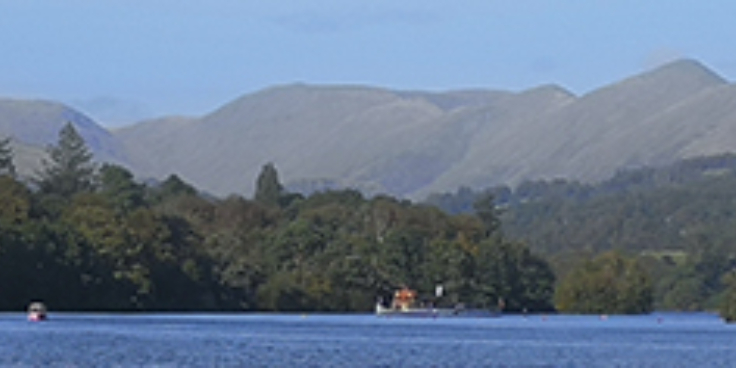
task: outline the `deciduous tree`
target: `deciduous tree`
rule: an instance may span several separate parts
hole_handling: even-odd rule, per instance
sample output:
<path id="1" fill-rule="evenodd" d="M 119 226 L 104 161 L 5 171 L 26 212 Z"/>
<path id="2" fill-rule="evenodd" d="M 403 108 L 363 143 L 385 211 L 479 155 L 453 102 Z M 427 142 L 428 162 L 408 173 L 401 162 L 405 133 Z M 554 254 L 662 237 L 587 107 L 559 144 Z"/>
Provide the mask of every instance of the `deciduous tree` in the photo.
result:
<path id="1" fill-rule="evenodd" d="M 607 252 L 591 260 L 585 261 L 570 273 L 560 284 L 555 295 L 557 309 L 564 312 L 581 313 L 617 313 L 630 314 L 651 312 L 653 305 L 653 289 L 648 275 L 636 258 L 627 257 L 617 252 Z"/>
<path id="2" fill-rule="evenodd" d="M 111 164 L 103 164 L 100 170 L 100 184 L 99 189 L 101 194 L 107 198 L 119 212 L 128 212 L 140 206 L 144 205 L 145 187 L 135 181 L 132 173 L 126 169 L 120 166 Z"/>

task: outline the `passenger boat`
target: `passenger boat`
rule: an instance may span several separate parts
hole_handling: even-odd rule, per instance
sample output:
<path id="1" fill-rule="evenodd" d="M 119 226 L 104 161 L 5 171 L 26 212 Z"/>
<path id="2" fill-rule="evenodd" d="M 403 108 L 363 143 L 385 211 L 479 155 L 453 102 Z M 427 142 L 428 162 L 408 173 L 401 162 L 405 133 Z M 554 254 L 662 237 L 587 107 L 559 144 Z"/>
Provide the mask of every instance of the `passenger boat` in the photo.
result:
<path id="1" fill-rule="evenodd" d="M 418 305 L 416 301 L 417 294 L 416 291 L 407 288 L 403 288 L 396 291 L 390 304 L 387 306 L 380 300 L 376 303 L 375 312 L 377 316 L 390 317 L 423 317 L 427 318 L 452 317 L 471 317 L 475 318 L 492 317 L 499 317 L 501 312 L 481 309 L 468 309 L 462 304 L 458 304 L 452 308 L 438 308 L 431 305 L 427 306 Z M 441 296 L 441 290 L 438 286 L 437 297 Z"/>
<path id="2" fill-rule="evenodd" d="M 39 302 L 34 302 L 29 305 L 28 309 L 28 313 L 27 317 L 29 321 L 37 322 L 39 321 L 43 321 L 47 319 L 47 308 L 43 303 Z"/>

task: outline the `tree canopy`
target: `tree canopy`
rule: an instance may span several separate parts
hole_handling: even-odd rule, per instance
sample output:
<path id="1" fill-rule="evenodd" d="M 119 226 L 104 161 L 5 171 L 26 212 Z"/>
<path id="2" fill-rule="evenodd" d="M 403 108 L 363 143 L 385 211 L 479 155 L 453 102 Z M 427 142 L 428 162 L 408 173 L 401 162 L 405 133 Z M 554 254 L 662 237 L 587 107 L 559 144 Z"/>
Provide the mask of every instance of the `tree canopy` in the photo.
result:
<path id="1" fill-rule="evenodd" d="M 561 281 L 555 298 L 557 310 L 564 312 L 587 313 L 622 313 L 629 314 L 646 313 L 652 310 L 653 289 L 648 274 L 636 258 L 626 257 L 617 252 L 607 252 L 591 260 L 584 261 L 569 273 L 565 279 Z"/>
<path id="2" fill-rule="evenodd" d="M 473 213 L 473 202 L 483 195 L 492 195 L 503 210 L 500 216 L 505 237 L 527 243 L 530 249 L 549 260 L 559 280 L 564 280 L 581 258 L 589 260 L 601 254 L 616 250 L 636 259 L 645 267 L 653 288 L 653 307 L 662 310 L 713 310 L 723 306 L 728 286 L 722 281 L 736 266 L 736 170 L 736 155 L 726 155 L 688 159 L 661 168 L 644 168 L 621 171 L 611 179 L 595 184 L 587 184 L 559 179 L 524 182 L 515 188 L 497 187 L 478 192 L 463 187 L 455 193 L 431 195 L 429 201 L 451 213 Z"/>
<path id="3" fill-rule="evenodd" d="M 267 164 L 259 178 L 259 190 L 254 200 L 233 196 L 223 199 L 205 197 L 175 174 L 159 184 L 150 186 L 135 182 L 133 175 L 121 166 L 102 164 L 98 174 L 71 126 L 64 131 L 35 192 L 9 176 L 0 181 L 0 235 L 0 288 L 3 292 L 2 310 L 25 304 L 29 299 L 42 299 L 60 310 L 174 310 L 371 311 L 377 296 L 389 297 L 396 289 L 408 284 L 426 298 L 431 298 L 438 283 L 447 291 L 438 303 L 450 306 L 458 303 L 495 309 L 501 301 L 508 311 L 551 310 L 555 278 L 548 264 L 523 244 L 504 239 L 491 198 L 478 208 L 481 215 L 449 215 L 436 208 L 384 196 L 368 198 L 353 190 L 318 192 L 306 197 L 285 192 L 274 167 Z M 65 194 L 62 201 L 48 201 Z"/>

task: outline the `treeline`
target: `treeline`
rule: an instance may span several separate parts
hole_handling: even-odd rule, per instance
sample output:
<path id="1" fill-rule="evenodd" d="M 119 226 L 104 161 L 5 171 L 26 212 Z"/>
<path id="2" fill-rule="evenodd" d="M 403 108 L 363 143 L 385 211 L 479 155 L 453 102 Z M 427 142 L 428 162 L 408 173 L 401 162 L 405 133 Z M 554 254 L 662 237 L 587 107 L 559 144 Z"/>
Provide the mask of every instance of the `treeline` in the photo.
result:
<path id="1" fill-rule="evenodd" d="M 562 179 L 525 181 L 513 188 L 506 185 L 495 186 L 481 191 L 475 191 L 466 187 L 461 187 L 454 193 L 432 193 L 424 202 L 438 207 L 451 214 L 471 213 L 474 201 L 481 195 L 492 195 L 499 207 L 515 207 L 531 202 L 556 200 L 571 203 L 579 203 L 617 195 L 656 191 L 662 188 L 680 187 L 699 184 L 715 178 L 732 177 L 736 174 L 736 154 L 727 153 L 722 155 L 693 158 L 679 161 L 669 166 L 633 168 L 619 171 L 610 179 L 597 183 L 584 183 Z"/>
<path id="2" fill-rule="evenodd" d="M 60 133 L 58 144 L 48 147 L 49 160 L 32 180 L 20 180 L 16 176 L 8 140 L 0 141 L 0 309 L 19 310 L 33 300 L 43 300 L 54 310 L 245 310 L 278 311 L 371 311 L 378 296 L 388 298 L 397 287 L 410 286 L 429 298 L 437 284 L 442 284 L 446 293 L 440 304 L 462 303 L 478 307 L 496 308 L 500 301 L 506 311 L 553 311 L 555 276 L 547 262 L 521 243 L 508 240 L 502 233 L 496 208 L 490 197 L 476 202 L 473 214 L 449 215 L 432 206 L 419 205 L 385 196 L 366 198 L 353 190 L 331 191 L 304 196 L 285 192 L 272 165 L 265 165 L 257 181 L 257 189 L 253 200 L 237 196 L 220 199 L 204 195 L 174 175 L 156 185 L 139 184 L 126 169 L 112 164 L 96 165 L 84 142 L 70 123 Z"/>
<path id="3" fill-rule="evenodd" d="M 472 207 L 472 201 L 480 196 L 492 194 L 503 208 L 502 220 L 505 236 L 525 243 L 535 252 L 548 258 L 560 278 L 565 279 L 571 272 L 571 265 L 578 265 L 598 255 L 614 250 L 634 256 L 645 265 L 654 289 L 654 308 L 669 310 L 706 310 L 735 308 L 727 306 L 734 278 L 732 274 L 736 263 L 736 156 L 730 154 L 682 161 L 672 166 L 657 169 L 651 168 L 622 171 L 610 180 L 594 185 L 562 180 L 526 182 L 514 189 L 498 187 L 479 193 L 466 189 L 450 194 L 431 196 L 430 202 L 454 213 L 463 213 Z"/>

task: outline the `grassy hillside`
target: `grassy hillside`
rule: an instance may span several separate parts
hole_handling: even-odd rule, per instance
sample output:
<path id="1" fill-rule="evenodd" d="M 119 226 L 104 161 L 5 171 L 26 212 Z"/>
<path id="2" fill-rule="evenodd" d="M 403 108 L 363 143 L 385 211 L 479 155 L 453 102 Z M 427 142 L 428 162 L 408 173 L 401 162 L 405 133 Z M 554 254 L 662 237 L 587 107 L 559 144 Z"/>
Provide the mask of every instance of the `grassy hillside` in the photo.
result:
<path id="1" fill-rule="evenodd" d="M 253 194 L 252 178 L 263 164 L 273 162 L 282 173 L 287 187 L 319 189 L 320 183 L 359 188 L 368 193 L 382 192 L 417 199 L 433 192 L 453 191 L 461 186 L 481 188 L 499 184 L 516 184 L 529 179 L 571 178 L 588 182 L 609 179 L 618 169 L 670 164 L 682 158 L 736 151 L 736 94 L 733 86 L 694 60 L 681 60 L 576 97 L 558 86 L 545 86 L 517 93 L 505 91 L 406 92 L 356 86 L 313 86 L 300 84 L 276 87 L 242 97 L 203 117 L 180 124 L 149 122 L 115 133 L 126 145 L 135 165 L 149 175 L 178 174 L 210 192 L 221 195 L 232 193 Z"/>

